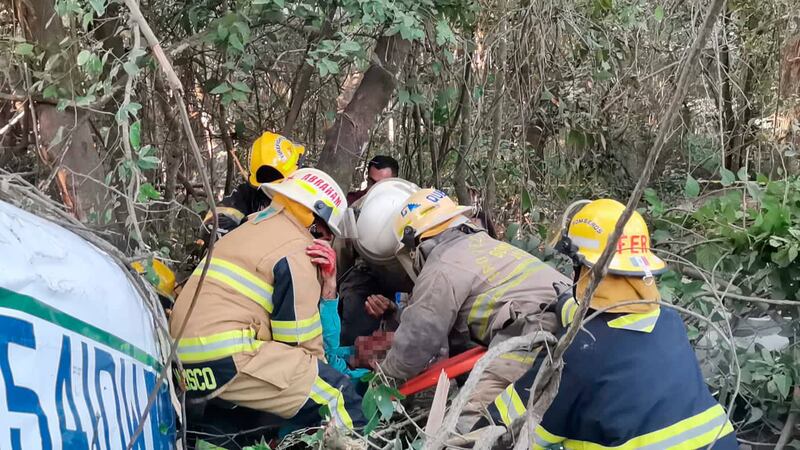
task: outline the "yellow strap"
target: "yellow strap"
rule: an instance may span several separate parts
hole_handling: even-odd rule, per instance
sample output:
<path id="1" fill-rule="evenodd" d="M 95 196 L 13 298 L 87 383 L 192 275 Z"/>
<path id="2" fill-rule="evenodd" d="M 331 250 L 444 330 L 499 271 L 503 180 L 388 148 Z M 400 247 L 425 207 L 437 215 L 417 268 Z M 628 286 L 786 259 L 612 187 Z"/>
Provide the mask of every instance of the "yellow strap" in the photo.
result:
<path id="1" fill-rule="evenodd" d="M 322 327 L 319 313 L 307 319 L 294 321 L 283 321 L 271 320 L 272 336 L 274 340 L 289 343 L 301 343 L 312 339 L 322 334 Z"/>
<path id="2" fill-rule="evenodd" d="M 334 388 L 321 378 L 317 377 L 311 390 L 310 397 L 314 402 L 320 405 L 327 405 L 329 410 L 333 417 L 334 422 L 349 429 L 353 428 L 352 420 L 345 407 L 344 397 L 338 389 Z"/>
<path id="3" fill-rule="evenodd" d="M 734 431 L 723 407 L 718 404 L 703 412 L 659 430 L 636 437 L 618 446 L 609 447 L 587 441 L 571 440 L 566 440 L 563 444 L 566 449 L 599 450 L 634 450 L 638 449 L 649 450 L 669 449 L 674 450 L 692 450 L 706 447 L 717 439 L 725 436 Z"/>
<path id="4" fill-rule="evenodd" d="M 187 338 L 182 338 L 178 344 L 178 355 L 180 360 L 187 363 L 193 363 L 212 360 L 219 359 L 239 353 L 247 352 L 252 353 L 257 351 L 264 342 L 255 339 L 255 332 L 250 329 L 244 329 L 240 330 L 234 330 L 203 336 Z"/>
<path id="5" fill-rule="evenodd" d="M 213 257 L 209 266 L 207 277 L 215 280 L 229 287 L 253 301 L 257 303 L 269 313 L 272 313 L 273 309 L 272 299 L 273 287 L 255 275 L 243 268 L 226 260 L 217 257 Z M 201 276 L 205 263 L 205 259 L 203 259 L 193 273 L 192 276 Z"/>
<path id="6" fill-rule="evenodd" d="M 653 331 L 660 315 L 660 308 L 653 311 L 645 313 L 633 313 L 624 315 L 608 322 L 608 326 L 612 328 L 623 329 L 648 333 Z"/>

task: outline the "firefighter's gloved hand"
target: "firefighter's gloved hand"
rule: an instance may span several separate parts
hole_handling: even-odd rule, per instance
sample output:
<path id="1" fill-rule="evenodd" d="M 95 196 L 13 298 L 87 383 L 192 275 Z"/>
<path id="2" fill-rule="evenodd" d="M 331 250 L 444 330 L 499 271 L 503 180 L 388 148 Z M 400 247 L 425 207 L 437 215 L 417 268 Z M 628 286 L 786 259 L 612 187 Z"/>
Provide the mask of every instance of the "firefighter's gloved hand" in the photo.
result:
<path id="1" fill-rule="evenodd" d="M 352 353 L 352 347 L 340 347 L 341 322 L 338 312 L 338 305 L 339 301 L 338 297 L 334 299 L 321 299 L 320 306 L 320 315 L 323 331 L 323 344 L 326 358 L 330 366 L 344 374 L 356 379 L 360 378 L 369 371 L 360 369 L 350 369 L 347 365 L 346 360 Z"/>

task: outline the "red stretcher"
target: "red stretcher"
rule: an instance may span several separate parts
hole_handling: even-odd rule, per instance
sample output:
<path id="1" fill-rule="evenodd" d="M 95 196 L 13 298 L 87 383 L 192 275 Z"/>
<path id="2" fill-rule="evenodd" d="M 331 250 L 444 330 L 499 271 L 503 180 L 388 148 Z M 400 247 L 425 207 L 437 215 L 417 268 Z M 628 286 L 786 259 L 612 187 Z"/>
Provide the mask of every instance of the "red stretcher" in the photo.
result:
<path id="1" fill-rule="evenodd" d="M 418 376 L 409 380 L 399 388 L 399 392 L 406 396 L 417 393 L 437 385 L 440 374 L 443 369 L 449 379 L 455 378 L 472 370 L 477 361 L 486 353 L 487 348 L 479 346 L 455 356 L 437 363 Z"/>

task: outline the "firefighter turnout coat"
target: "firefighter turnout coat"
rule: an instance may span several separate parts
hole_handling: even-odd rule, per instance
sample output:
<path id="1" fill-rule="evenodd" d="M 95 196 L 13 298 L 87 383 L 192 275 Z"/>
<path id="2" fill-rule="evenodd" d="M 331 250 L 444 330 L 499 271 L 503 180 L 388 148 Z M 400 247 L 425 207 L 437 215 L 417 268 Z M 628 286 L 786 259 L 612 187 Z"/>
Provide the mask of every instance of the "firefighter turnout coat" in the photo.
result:
<path id="1" fill-rule="evenodd" d="M 189 395 L 196 398 L 220 398 L 246 407 L 271 413 L 286 418 L 293 417 L 309 399 L 322 403 L 327 399 L 340 397 L 338 390 L 319 376 L 318 362 L 324 362 L 322 330 L 318 306 L 321 288 L 316 268 L 305 253 L 307 247 L 313 243 L 312 235 L 280 206 L 274 205 L 249 217 L 247 221 L 216 243 L 208 271 L 192 311 L 189 312 L 205 262 L 201 262 L 176 301 L 170 320 L 170 332 L 175 338 L 185 320 L 186 327 L 178 345 L 178 355 L 184 366 L 183 380 Z"/>
<path id="2" fill-rule="evenodd" d="M 736 450 L 738 446 L 735 433 L 724 408 L 712 397 L 706 385 L 680 316 L 673 309 L 661 308 L 648 313 L 603 313 L 586 323 L 564 355 L 564 366 L 558 393 L 535 430 L 532 449 L 554 448 L 603 450 L 668 449 L 690 450 L 708 447 L 713 442 L 716 450 Z M 529 391 L 541 362 L 541 357 L 531 370 L 504 391 L 488 409 L 493 419 L 508 426 L 525 412 Z M 558 305 L 563 332 L 572 320 L 579 306 L 567 292 Z"/>
<path id="3" fill-rule="evenodd" d="M 409 306 L 402 313 L 400 326 L 396 332 L 392 346 L 382 366 L 387 375 L 404 380 L 421 372 L 432 359 L 439 354 L 440 348 L 449 348 L 451 356 L 475 345 L 489 346 L 496 337 L 506 332 L 513 335 L 540 330 L 553 332 L 558 327 L 553 312 L 545 312 L 546 307 L 555 303 L 556 299 L 553 283 L 571 281 L 548 265 L 524 251 L 504 242 L 493 239 L 485 231 L 461 225 L 422 242 L 417 250 L 425 261 L 416 281 Z"/>

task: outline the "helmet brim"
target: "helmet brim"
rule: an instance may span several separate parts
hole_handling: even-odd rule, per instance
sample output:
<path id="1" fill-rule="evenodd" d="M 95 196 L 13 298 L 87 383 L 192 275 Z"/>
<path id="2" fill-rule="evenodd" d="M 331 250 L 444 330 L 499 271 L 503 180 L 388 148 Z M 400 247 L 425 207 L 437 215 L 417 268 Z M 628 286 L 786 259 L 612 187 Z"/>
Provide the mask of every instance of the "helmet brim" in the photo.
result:
<path id="1" fill-rule="evenodd" d="M 667 271 L 667 264 L 660 258 L 651 252 L 645 252 L 640 255 L 626 256 L 614 256 L 608 268 L 609 274 L 624 276 L 637 276 L 660 275 Z M 601 253 L 579 253 L 578 256 L 582 263 L 589 268 L 593 267 L 599 259 Z"/>

